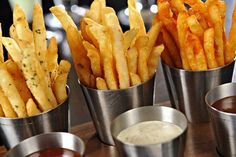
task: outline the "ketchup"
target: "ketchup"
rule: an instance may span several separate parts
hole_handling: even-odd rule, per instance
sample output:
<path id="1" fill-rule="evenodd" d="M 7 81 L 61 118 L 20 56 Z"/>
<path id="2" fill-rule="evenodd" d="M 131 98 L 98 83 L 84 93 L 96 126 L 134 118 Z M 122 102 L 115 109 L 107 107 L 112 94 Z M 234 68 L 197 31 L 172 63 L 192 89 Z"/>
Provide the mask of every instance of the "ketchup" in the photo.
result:
<path id="1" fill-rule="evenodd" d="M 28 157 L 81 157 L 80 153 L 76 152 L 72 150 L 61 148 L 50 148 L 46 149 L 43 150 L 39 151 L 38 151 L 32 154 L 27 156 Z"/>
<path id="2" fill-rule="evenodd" d="M 236 96 L 229 96 L 231 97 L 227 97 L 219 100 L 214 103 L 213 103 L 212 107 L 216 108 L 218 110 L 225 112 L 232 113 L 236 113 Z"/>

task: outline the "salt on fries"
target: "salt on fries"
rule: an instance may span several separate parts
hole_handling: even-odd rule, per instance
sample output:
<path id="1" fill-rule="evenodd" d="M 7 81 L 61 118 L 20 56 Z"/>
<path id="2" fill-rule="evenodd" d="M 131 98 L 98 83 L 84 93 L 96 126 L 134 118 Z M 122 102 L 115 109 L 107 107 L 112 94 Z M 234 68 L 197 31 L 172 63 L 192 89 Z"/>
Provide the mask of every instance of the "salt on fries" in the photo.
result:
<path id="1" fill-rule="evenodd" d="M 136 0 L 128 0 L 128 4 L 130 25 L 130 30 L 123 32 L 115 12 L 112 8 L 106 6 L 105 0 L 94 0 L 89 10 L 82 19 L 80 23 L 80 30 L 78 30 L 73 21 L 66 11 L 58 6 L 50 8 L 50 11 L 58 18 L 67 34 L 68 45 L 69 44 L 74 63 L 80 82 L 86 86 L 103 90 L 112 89 L 124 89 L 134 85 L 137 85 L 152 78 L 155 73 L 159 58 L 164 49 L 164 45 L 156 46 L 155 44 L 162 27 L 162 22 L 158 22 L 153 25 L 147 33 L 146 31 L 142 17 L 136 7 Z"/>
<path id="2" fill-rule="evenodd" d="M 33 17 L 32 32 L 27 22 L 25 15 L 22 9 L 17 4 L 15 7 L 13 13 L 13 23 L 10 29 L 10 37 L 1 37 L 0 40 L 0 95 L 0 115 L 5 117 L 12 118 L 33 116 L 45 111 L 52 109 L 67 99 L 66 82 L 70 67 L 70 63 L 68 61 L 62 60 L 58 66 L 57 62 L 58 58 L 58 52 L 56 39 L 53 37 L 50 41 L 49 45 L 47 48 L 46 31 L 44 23 L 42 8 L 39 4 L 36 4 L 33 11 Z M 10 59 L 4 62 L 2 44 L 6 48 Z"/>
<path id="3" fill-rule="evenodd" d="M 164 43 L 165 47 L 164 51 L 161 57 L 168 65 L 187 70 L 205 70 L 214 68 L 222 66 L 230 63 L 234 60 L 235 56 L 236 44 L 236 7 L 234 10 L 232 18 L 232 24 L 228 40 L 226 40 L 226 36 L 224 30 L 224 26 L 226 11 L 226 6 L 224 1 L 218 0 L 207 0 L 205 3 L 200 0 L 157 0 L 158 8 L 158 12 L 153 22 L 163 22 L 164 26 L 161 31 L 162 32 L 158 38 L 157 43 Z M 187 4 L 188 8 L 185 7 Z"/>

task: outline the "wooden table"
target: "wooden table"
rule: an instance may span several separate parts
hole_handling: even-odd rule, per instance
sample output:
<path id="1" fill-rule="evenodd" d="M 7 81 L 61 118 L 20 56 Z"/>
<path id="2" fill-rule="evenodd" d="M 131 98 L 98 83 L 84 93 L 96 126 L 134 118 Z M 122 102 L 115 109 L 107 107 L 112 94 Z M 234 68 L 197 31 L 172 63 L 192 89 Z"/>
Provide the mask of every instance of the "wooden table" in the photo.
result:
<path id="1" fill-rule="evenodd" d="M 185 153 L 184 157 L 216 157 L 218 156 L 216 152 L 212 130 L 209 123 L 204 123 L 206 124 L 194 124 L 196 125 L 190 124 L 188 125 L 187 140 L 185 149 Z M 118 154 L 115 148 L 116 147 L 106 145 L 100 142 L 96 136 L 96 132 L 92 123 L 90 122 L 72 128 L 71 132 L 79 136 L 85 141 L 86 145 L 86 157 L 118 157 Z M 3 146 L 0 149 L 0 157 L 3 157 L 6 151 Z"/>

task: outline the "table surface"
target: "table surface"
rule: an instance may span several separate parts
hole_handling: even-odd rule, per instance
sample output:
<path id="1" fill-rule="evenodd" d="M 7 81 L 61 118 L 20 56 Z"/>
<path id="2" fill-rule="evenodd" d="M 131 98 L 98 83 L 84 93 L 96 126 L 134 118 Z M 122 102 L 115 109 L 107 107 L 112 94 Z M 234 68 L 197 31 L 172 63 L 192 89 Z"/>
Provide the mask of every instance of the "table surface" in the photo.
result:
<path id="1" fill-rule="evenodd" d="M 219 155 L 217 155 L 215 146 L 214 139 L 210 123 L 205 123 L 203 124 L 188 124 L 187 138 L 185 150 L 184 157 L 216 157 Z M 115 147 L 106 145 L 100 142 L 98 138 L 96 136 L 96 132 L 94 128 L 93 123 L 89 122 L 72 128 L 71 131 L 72 133 L 77 135 L 83 139 L 85 141 L 86 145 L 86 151 L 85 156 L 88 157 L 118 157 L 118 153 Z M 0 157 L 3 157 L 6 151 L 4 147 L 0 147 Z"/>

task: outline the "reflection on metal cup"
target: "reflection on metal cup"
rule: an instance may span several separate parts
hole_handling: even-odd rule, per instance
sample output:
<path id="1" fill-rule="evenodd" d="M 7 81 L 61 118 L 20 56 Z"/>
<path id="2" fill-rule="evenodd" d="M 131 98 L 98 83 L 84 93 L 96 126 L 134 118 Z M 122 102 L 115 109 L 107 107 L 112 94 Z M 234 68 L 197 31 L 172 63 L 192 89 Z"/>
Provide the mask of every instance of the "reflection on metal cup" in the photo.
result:
<path id="1" fill-rule="evenodd" d="M 179 110 L 185 114 L 189 122 L 195 123 L 208 122 L 209 118 L 205 101 L 204 100 L 205 94 L 211 89 L 221 84 L 231 82 L 232 78 L 235 61 L 225 66 L 209 70 L 203 71 L 191 71 L 180 69 L 175 68 L 169 66 L 162 61 L 163 70 L 165 78 L 170 99 L 173 106 L 174 107 Z"/>
<path id="2" fill-rule="evenodd" d="M 146 106 L 144 107 L 136 108 L 128 111 L 118 116 L 113 122 L 111 126 L 111 131 L 116 145 L 115 145 L 119 153 L 123 157 L 183 157 L 184 148 L 186 139 L 187 124 L 187 120 L 185 116 L 179 111 L 169 107 L 159 106 Z M 118 134 L 123 130 L 140 122 L 144 122 L 145 121 L 161 121 L 171 123 L 178 126 L 183 130 L 181 134 L 175 138 L 167 142 L 158 144 L 142 145 L 138 145 L 125 143 L 117 139 Z"/>
<path id="3" fill-rule="evenodd" d="M 67 100 L 63 103 L 59 105 L 55 108 L 46 112 L 41 113 L 41 114 L 30 117 L 22 118 L 8 118 L 0 117 L 0 135 L 3 145 L 8 149 L 12 148 L 23 140 L 33 136 L 36 135 L 44 133 L 53 132 L 68 132 L 69 126 L 70 126 L 69 121 L 69 110 L 68 97 Z"/>
<path id="4" fill-rule="evenodd" d="M 154 77 L 147 81 L 139 85 L 130 87 L 130 88 L 125 89 L 113 90 L 99 90 L 86 87 L 80 83 L 91 115 L 100 140 L 107 144 L 114 145 L 114 142 L 111 135 L 110 129 L 110 125 L 114 118 L 118 116 L 120 114 L 130 109 L 131 109 L 142 106 L 153 105 L 153 99 L 154 85 L 155 75 Z"/>
<path id="5" fill-rule="evenodd" d="M 214 102 L 223 98 L 236 95 L 236 83 L 228 83 L 219 86 L 210 90 L 206 95 L 205 100 L 206 101 L 210 117 L 212 124 L 215 137 L 216 141 L 217 149 L 219 153 L 226 157 L 235 156 L 236 156 L 236 114 L 224 112 L 218 110 L 213 107 L 212 106 Z"/>
<path id="6" fill-rule="evenodd" d="M 49 133 L 37 135 L 27 139 L 23 141 L 18 144 L 13 148 L 7 152 L 6 157 L 24 157 L 32 154 L 33 153 L 43 150 L 51 148 L 62 148 L 72 150 L 76 152 L 79 152 L 83 157 L 85 150 L 85 145 L 83 141 L 78 137 L 72 134 L 63 132 L 55 132 L 53 133 Z"/>

